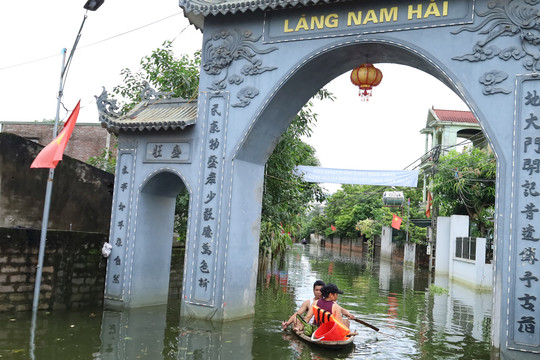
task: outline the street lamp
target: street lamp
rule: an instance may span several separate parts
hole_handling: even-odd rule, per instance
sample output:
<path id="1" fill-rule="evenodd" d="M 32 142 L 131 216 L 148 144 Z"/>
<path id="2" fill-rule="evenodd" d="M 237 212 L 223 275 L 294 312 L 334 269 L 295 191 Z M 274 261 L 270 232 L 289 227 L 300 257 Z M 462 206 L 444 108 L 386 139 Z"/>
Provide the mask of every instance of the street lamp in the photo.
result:
<path id="1" fill-rule="evenodd" d="M 84 6 L 85 9 L 92 11 L 96 11 L 104 2 L 104 0 L 88 0 Z"/>

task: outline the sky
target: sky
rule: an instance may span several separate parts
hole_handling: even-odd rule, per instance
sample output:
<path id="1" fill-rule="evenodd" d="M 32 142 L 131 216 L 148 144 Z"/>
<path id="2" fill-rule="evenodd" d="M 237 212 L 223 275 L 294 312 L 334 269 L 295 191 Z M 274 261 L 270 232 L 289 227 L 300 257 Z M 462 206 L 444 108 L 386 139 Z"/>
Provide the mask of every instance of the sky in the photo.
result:
<path id="1" fill-rule="evenodd" d="M 348 72 L 324 86 L 336 96 L 336 101 L 315 101 L 318 120 L 313 136 L 305 140 L 315 147 L 322 166 L 330 168 L 372 170 L 402 170 L 425 153 L 425 136 L 418 133 L 425 125 L 429 108 L 456 110 L 468 110 L 467 106 L 449 89 L 432 76 L 416 69 L 394 64 L 375 64 L 383 73 L 383 81 L 374 89 L 372 98 L 366 102 L 358 98 L 358 90 L 350 81 Z M 103 86 L 111 93 L 113 88 L 122 83 L 121 70 L 127 68 L 136 71 L 140 70 L 140 59 L 160 47 L 165 40 L 173 40 L 175 55 L 190 54 L 201 48 L 202 34 L 189 24 L 176 0 L 107 0 L 96 12 L 88 12 L 82 35 L 66 78 L 60 120 L 65 119 L 80 98 L 81 108 L 78 122 L 98 122 L 98 115 L 94 96 L 100 95 Z M 83 7 L 85 0 L 57 0 L 48 5 L 43 0 L 7 1 L 0 12 L 0 101 L 2 105 L 0 121 L 38 121 L 55 118 L 63 49 L 70 51 L 86 11 Z M 335 186 L 326 186 L 327 190 L 334 191 Z"/>

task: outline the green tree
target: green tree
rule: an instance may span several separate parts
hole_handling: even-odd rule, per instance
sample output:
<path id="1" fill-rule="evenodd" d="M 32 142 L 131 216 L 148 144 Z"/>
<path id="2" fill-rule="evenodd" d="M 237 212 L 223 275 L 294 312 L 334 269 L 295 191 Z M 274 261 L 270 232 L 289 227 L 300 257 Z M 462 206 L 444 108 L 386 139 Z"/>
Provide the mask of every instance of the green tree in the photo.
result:
<path id="1" fill-rule="evenodd" d="M 358 185 L 350 185 L 344 184 L 340 190 L 328 197 L 323 211 L 318 210 L 305 216 L 310 220 L 304 222 L 311 233 L 316 233 L 328 237 L 333 236 L 353 238 L 363 235 L 366 240 L 372 241 L 374 236 L 381 234 L 382 226 L 390 226 L 392 222 L 392 213 L 398 213 L 403 219 L 402 229 L 394 239 L 399 243 L 406 241 L 405 225 L 409 219 L 418 219 L 425 218 L 425 210 L 422 204 L 422 192 L 421 187 L 411 188 L 395 188 L 394 191 L 403 191 L 406 199 L 410 199 L 410 208 L 405 201 L 405 215 L 400 214 L 402 210 L 383 206 L 382 198 L 383 194 L 389 188 L 382 186 Z M 425 229 L 416 226 L 413 222 L 409 221 L 408 241 L 419 243 L 425 241 Z M 331 228 L 332 224 L 337 228 L 334 232 Z"/>
<path id="2" fill-rule="evenodd" d="M 87 161 L 87 163 L 96 167 L 104 171 L 114 174 L 116 165 L 116 158 L 113 153 L 113 152 L 105 148 L 103 148 L 99 156 L 90 157 Z"/>
<path id="3" fill-rule="evenodd" d="M 471 236 L 485 236 L 493 226 L 493 220 L 495 197 L 496 160 L 493 154 L 485 149 L 475 148 L 467 148 L 461 153 L 454 150 L 440 158 L 433 180 L 431 191 L 433 195 L 433 205 L 439 209 L 439 216 L 450 216 L 454 214 L 469 215 L 471 222 Z"/>
<path id="4" fill-rule="evenodd" d="M 298 165 L 318 166 L 319 162 L 315 155 L 315 149 L 302 141 L 302 137 L 310 137 L 312 129 L 317 120 L 317 114 L 312 111 L 313 104 L 310 100 L 295 117 L 286 131 L 281 137 L 273 152 L 266 163 L 262 210 L 261 243 L 261 252 L 280 253 L 291 241 L 290 236 L 301 237 L 302 216 L 309 207 L 311 202 L 315 201 L 322 202 L 324 198 L 324 193 L 318 184 L 304 182 L 303 178 L 295 174 L 294 170 Z M 321 99 L 333 99 L 332 95 L 323 89 L 315 95 Z"/>
<path id="5" fill-rule="evenodd" d="M 191 57 L 185 54 L 178 58 L 174 54 L 171 41 L 165 41 L 161 48 L 154 50 L 150 56 L 146 56 L 142 58 L 140 63 L 141 71 L 134 73 L 128 68 L 121 70 L 121 75 L 123 78 L 123 84 L 117 86 L 113 89 L 113 93 L 122 97 L 125 102 L 122 108 L 123 113 L 128 111 L 141 101 L 141 94 L 147 82 L 154 89 L 161 92 L 171 94 L 172 97 L 179 97 L 188 100 L 196 99 L 198 94 L 199 78 L 199 70 L 201 61 L 200 50 Z"/>
<path id="6" fill-rule="evenodd" d="M 373 217 L 373 209 L 382 206 L 382 193 L 385 188 L 381 186 L 361 185 L 352 185 L 344 184 L 341 189 L 336 192 L 328 199 L 325 211 L 325 215 L 336 228 L 335 232 L 328 228 L 325 231 L 325 235 L 329 236 L 333 234 L 342 237 L 354 238 L 359 235 L 356 225 L 359 221 Z"/>

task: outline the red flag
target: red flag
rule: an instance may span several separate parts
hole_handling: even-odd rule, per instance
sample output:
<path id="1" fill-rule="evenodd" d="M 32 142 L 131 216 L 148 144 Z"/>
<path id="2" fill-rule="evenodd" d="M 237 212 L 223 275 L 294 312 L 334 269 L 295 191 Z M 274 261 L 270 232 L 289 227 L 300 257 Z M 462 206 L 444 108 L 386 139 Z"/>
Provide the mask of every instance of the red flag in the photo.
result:
<path id="1" fill-rule="evenodd" d="M 402 218 L 394 214 L 393 215 L 391 227 L 396 229 L 399 230 L 402 222 Z"/>
<path id="2" fill-rule="evenodd" d="M 29 168 L 56 168 L 58 162 L 62 160 L 64 151 L 75 126 L 76 121 L 80 110 L 80 100 L 66 122 L 60 134 L 39 153 Z"/>
<path id="3" fill-rule="evenodd" d="M 331 225 L 331 229 L 332 231 L 336 231 L 336 227 L 333 225 Z"/>
<path id="4" fill-rule="evenodd" d="M 431 194 L 428 190 L 427 197 L 426 215 L 428 218 L 432 216 L 431 215 L 432 197 Z"/>

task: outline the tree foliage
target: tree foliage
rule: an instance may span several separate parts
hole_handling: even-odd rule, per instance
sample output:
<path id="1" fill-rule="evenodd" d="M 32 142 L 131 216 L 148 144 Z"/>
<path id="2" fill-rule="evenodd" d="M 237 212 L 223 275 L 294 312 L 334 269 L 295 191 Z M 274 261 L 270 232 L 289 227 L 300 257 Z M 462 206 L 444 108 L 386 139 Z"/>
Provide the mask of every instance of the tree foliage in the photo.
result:
<path id="1" fill-rule="evenodd" d="M 426 218 L 422 204 L 422 193 L 421 188 L 398 188 L 393 190 L 404 191 L 405 198 L 411 200 L 409 210 L 406 202 L 403 208 L 391 208 L 383 206 L 382 195 L 389 188 L 382 186 L 358 185 L 348 185 L 344 184 L 340 190 L 328 197 L 323 211 L 319 210 L 309 215 L 310 220 L 306 226 L 313 233 L 321 234 L 326 237 L 335 236 L 349 238 L 355 238 L 361 235 L 370 242 L 376 235 L 380 235 L 383 226 L 391 226 L 393 212 L 403 218 L 403 224 L 400 231 L 395 233 L 394 242 L 401 243 L 406 242 L 408 232 L 408 242 L 424 243 L 426 231 L 412 223 L 409 219 L 419 219 Z M 335 226 L 336 230 L 332 230 L 331 225 Z"/>
<path id="2" fill-rule="evenodd" d="M 87 161 L 87 163 L 96 167 L 104 171 L 114 174 L 116 166 L 116 158 L 113 153 L 113 152 L 105 148 L 104 148 L 98 156 L 90 157 Z"/>
<path id="3" fill-rule="evenodd" d="M 434 207 L 438 207 L 440 216 L 450 216 L 454 214 L 469 215 L 471 222 L 473 236 L 484 236 L 493 225 L 493 220 L 495 197 L 496 160 L 493 154 L 485 149 L 475 148 L 467 148 L 461 153 L 454 150 L 440 158 L 433 180 L 432 190 Z"/>
<path id="4" fill-rule="evenodd" d="M 188 100 L 196 99 L 198 93 L 199 79 L 199 71 L 201 60 L 200 50 L 191 57 L 185 54 L 178 58 L 174 54 L 171 41 L 165 41 L 161 48 L 154 50 L 150 56 L 143 57 L 140 62 L 141 70 L 135 73 L 128 68 L 121 70 L 121 75 L 123 78 L 123 84 L 117 86 L 113 89 L 113 93 L 122 97 L 125 102 L 122 111 L 127 112 L 141 101 L 141 94 L 147 83 L 154 89 L 161 92 L 171 94 L 172 97 L 179 97 Z"/>
<path id="5" fill-rule="evenodd" d="M 280 252 L 290 241 L 290 236 L 301 237 L 302 216 L 313 201 L 322 202 L 325 196 L 319 184 L 305 182 L 301 177 L 295 174 L 294 170 L 298 165 L 318 166 L 319 162 L 315 154 L 315 149 L 303 141 L 301 137 L 310 137 L 312 129 L 317 120 L 317 114 L 313 112 L 311 100 L 300 111 L 295 117 L 285 133 L 284 132 L 266 164 L 262 212 L 261 241 L 261 252 L 267 252 L 271 249 L 272 253 Z M 323 89 L 315 95 L 321 99 L 333 99 L 332 95 Z M 270 246 L 278 241 L 279 245 Z M 286 233 L 289 239 L 281 235 Z M 284 232 L 278 230 L 287 228 Z"/>

